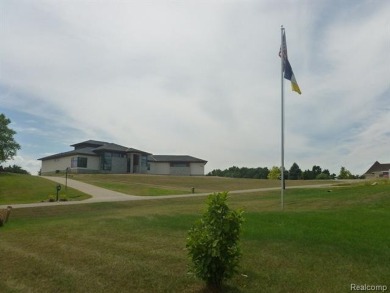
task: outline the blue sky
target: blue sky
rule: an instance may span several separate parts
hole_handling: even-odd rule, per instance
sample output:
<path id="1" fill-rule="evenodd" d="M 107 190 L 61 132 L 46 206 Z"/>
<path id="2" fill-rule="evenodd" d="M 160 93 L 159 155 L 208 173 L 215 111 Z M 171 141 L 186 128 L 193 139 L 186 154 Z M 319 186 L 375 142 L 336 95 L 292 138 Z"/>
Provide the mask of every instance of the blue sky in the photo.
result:
<path id="1" fill-rule="evenodd" d="M 291 92 L 289 82 L 285 81 L 285 165 L 288 169 L 295 161 L 303 170 L 318 165 L 337 174 L 343 165 L 354 174 L 362 174 L 377 160 L 383 163 L 390 163 L 390 77 L 390 1 L 381 0 L 371 1 L 302 1 L 115 1 L 9 1 L 0 1 L 0 39 L 0 111 L 12 120 L 11 128 L 17 131 L 16 140 L 23 146 L 13 161 L 35 174 L 40 168 L 39 157 L 70 150 L 71 144 L 90 139 L 108 141 L 158 154 L 188 154 L 207 160 L 206 171 L 233 166 L 270 167 L 280 165 L 280 61 L 278 54 L 280 43 L 280 25 L 285 25 L 289 59 L 303 95 Z"/>

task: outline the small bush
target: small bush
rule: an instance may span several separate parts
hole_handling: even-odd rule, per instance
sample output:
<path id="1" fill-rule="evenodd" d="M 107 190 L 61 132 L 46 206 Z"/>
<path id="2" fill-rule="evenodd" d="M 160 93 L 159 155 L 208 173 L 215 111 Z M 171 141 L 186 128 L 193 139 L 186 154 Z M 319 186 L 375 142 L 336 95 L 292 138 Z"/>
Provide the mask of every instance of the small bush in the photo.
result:
<path id="1" fill-rule="evenodd" d="M 199 221 L 195 223 L 188 233 L 187 244 L 188 253 L 192 261 L 191 271 L 193 271 L 197 277 L 205 281 L 209 289 L 220 289 L 224 280 L 232 277 L 237 271 L 241 254 L 239 243 L 239 239 L 243 217 L 243 211 L 235 211 L 230 209 L 226 204 L 227 196 L 227 192 L 215 193 L 210 195 L 207 200 L 208 208 Z"/>
<path id="2" fill-rule="evenodd" d="M 62 194 L 59 196 L 59 200 L 62 201 L 68 201 L 68 198 L 66 194 Z"/>
<path id="3" fill-rule="evenodd" d="M 48 198 L 49 203 L 50 202 L 54 202 L 55 200 L 55 196 L 53 195 L 49 195 Z"/>

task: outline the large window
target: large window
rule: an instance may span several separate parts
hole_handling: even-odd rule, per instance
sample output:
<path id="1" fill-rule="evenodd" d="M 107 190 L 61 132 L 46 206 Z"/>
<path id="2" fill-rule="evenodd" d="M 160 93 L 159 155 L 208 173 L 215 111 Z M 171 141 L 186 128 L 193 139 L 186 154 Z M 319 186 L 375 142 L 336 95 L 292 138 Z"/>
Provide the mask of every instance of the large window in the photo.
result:
<path id="1" fill-rule="evenodd" d="M 144 167 L 148 165 L 147 161 L 147 157 L 146 156 L 142 156 L 141 159 L 141 166 Z"/>
<path id="2" fill-rule="evenodd" d="M 71 162 L 71 168 L 87 168 L 87 157 L 72 157 Z"/>
<path id="3" fill-rule="evenodd" d="M 106 152 L 101 155 L 101 169 L 105 171 L 111 171 L 112 167 L 112 153 L 108 152 Z"/>

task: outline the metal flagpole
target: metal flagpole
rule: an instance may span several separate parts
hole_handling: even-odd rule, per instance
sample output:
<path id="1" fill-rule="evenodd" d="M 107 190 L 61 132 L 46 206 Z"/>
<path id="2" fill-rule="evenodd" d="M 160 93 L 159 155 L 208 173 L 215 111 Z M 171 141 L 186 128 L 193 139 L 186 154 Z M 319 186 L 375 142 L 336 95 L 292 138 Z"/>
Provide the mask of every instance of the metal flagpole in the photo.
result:
<path id="1" fill-rule="evenodd" d="M 286 56 L 284 56 L 285 52 L 283 36 L 284 36 L 284 29 L 282 24 L 281 29 L 281 207 L 282 211 L 284 208 L 284 75 L 283 77 L 284 69 L 284 58 L 286 58 Z"/>

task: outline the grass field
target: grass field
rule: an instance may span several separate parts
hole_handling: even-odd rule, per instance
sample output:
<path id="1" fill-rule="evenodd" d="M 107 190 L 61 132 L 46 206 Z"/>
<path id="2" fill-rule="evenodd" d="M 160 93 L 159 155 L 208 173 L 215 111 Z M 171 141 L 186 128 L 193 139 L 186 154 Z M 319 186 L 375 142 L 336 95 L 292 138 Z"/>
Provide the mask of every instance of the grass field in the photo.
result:
<path id="1" fill-rule="evenodd" d="M 125 174 L 121 175 L 101 174 L 71 174 L 69 178 L 130 195 L 147 196 L 176 195 L 188 194 L 192 192 L 192 186 L 196 193 L 244 190 L 273 187 L 280 187 L 280 180 L 269 180 L 247 179 L 228 178 L 201 176 L 196 177 L 178 176 L 162 176 Z M 56 183 L 41 177 L 25 175 L 5 173 L 0 173 L 0 205 L 27 203 L 33 203 L 48 200 L 49 195 L 56 198 Z M 67 199 L 75 201 L 82 200 L 90 198 L 90 196 L 69 187 L 67 191 L 62 185 L 62 189 L 59 193 L 60 197 L 66 195 Z M 292 181 L 286 181 L 286 187 L 292 186 L 324 184 L 332 184 L 339 183 L 335 181 L 296 180 Z"/>
<path id="2" fill-rule="evenodd" d="M 36 176 L 25 175 L 6 173 L 0 173 L 0 205 L 8 204 L 31 203 L 44 201 L 48 200 L 50 194 L 56 198 L 56 183 L 40 177 Z M 90 198 L 90 196 L 69 187 L 66 192 L 65 189 L 61 190 L 59 194 L 64 197 L 65 193 L 68 200 L 81 200 Z"/>
<path id="3" fill-rule="evenodd" d="M 206 176 L 168 176 L 154 175 L 104 174 L 72 174 L 71 178 L 101 187 L 132 195 L 147 196 L 170 195 L 184 194 L 191 193 L 191 188 L 195 187 L 195 193 L 214 192 L 253 189 L 273 187 L 279 187 L 281 183 L 279 180 L 267 180 L 251 179 L 229 178 Z M 312 185 L 329 183 L 333 184 L 337 182 L 330 180 L 291 180 L 286 182 L 286 186 Z"/>
<path id="4" fill-rule="evenodd" d="M 188 260 L 185 249 L 186 235 L 193 222 L 199 218 L 205 207 L 205 197 L 190 198 L 158 199 L 143 201 L 92 204 L 39 208 L 17 209 L 12 211 L 10 222 L 0 229 L 0 292 L 204 292 L 203 283 L 187 272 Z M 350 292 L 350 284 L 361 284 L 390 285 L 390 186 L 387 180 L 376 185 L 360 184 L 330 189 L 291 189 L 285 191 L 285 210 L 280 212 L 279 191 L 230 195 L 230 207 L 245 209 L 245 220 L 241 242 L 243 254 L 239 275 L 227 283 L 226 292 Z"/>

